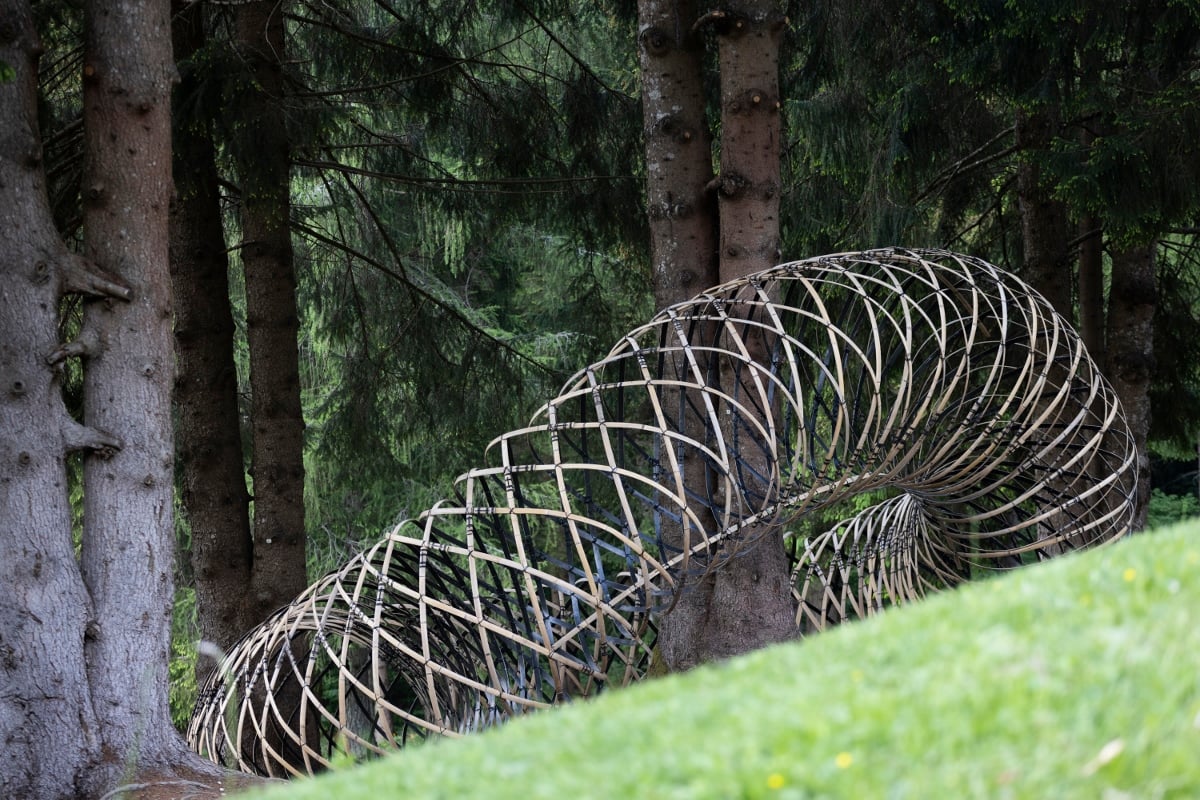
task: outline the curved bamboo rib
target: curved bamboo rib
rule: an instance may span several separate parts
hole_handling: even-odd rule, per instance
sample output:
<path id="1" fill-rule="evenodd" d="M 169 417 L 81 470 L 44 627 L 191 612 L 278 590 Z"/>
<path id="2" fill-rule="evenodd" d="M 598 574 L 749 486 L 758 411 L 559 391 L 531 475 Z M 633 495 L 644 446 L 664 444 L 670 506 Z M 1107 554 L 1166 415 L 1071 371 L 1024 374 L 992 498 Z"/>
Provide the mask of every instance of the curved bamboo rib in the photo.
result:
<path id="1" fill-rule="evenodd" d="M 721 286 L 661 313 L 579 374 L 524 427 L 492 442 L 485 465 L 457 480 L 457 497 L 399 525 L 375 546 L 318 582 L 238 643 L 202 692 L 188 734 L 194 749 L 243 770 L 280 776 L 323 769 L 339 751 L 364 756 L 431 735 L 457 735 L 644 675 L 654 634 L 653 614 L 666 608 L 685 579 L 719 567 L 753 536 L 776 535 L 854 498 L 874 504 L 821 534 L 785 534 L 793 548 L 797 625 L 806 633 L 968 580 L 972 575 L 1120 537 L 1129 530 L 1135 484 L 1134 447 L 1117 400 L 1071 328 L 1028 286 L 984 261 L 948 252 L 893 249 L 826 256 L 788 264 Z"/>

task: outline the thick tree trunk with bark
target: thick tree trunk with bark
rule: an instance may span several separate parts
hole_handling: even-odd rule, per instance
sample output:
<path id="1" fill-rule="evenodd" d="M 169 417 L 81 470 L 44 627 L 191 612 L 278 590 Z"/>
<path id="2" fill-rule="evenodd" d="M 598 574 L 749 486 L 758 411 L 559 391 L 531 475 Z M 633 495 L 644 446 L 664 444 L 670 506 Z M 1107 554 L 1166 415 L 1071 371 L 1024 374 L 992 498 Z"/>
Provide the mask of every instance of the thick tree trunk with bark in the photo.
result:
<path id="1" fill-rule="evenodd" d="M 1157 299 L 1155 247 L 1152 243 L 1127 247 L 1112 254 L 1112 281 L 1108 311 L 1106 375 L 1119 397 L 1137 446 L 1138 456 L 1138 492 L 1133 528 L 1138 529 L 1145 527 L 1150 493 L 1150 476 L 1147 444 L 1151 418 L 1149 391 L 1154 369 L 1153 330 Z"/>
<path id="2" fill-rule="evenodd" d="M 647 172 L 647 198 L 656 307 L 660 309 L 687 299 L 718 282 L 716 199 L 709 185 L 713 178 L 712 141 L 706 121 L 706 101 L 703 74 L 703 39 L 693 28 L 697 18 L 696 4 L 691 0 L 645 0 L 639 4 L 639 46 Z"/>
<path id="3" fill-rule="evenodd" d="M 1049 301 L 1055 311 L 1069 321 L 1073 320 L 1074 255 L 1070 245 L 1072 234 L 1065 204 L 1055 198 L 1043 179 L 1040 161 L 1049 151 L 1059 128 L 1059 110 L 1057 104 L 1049 102 L 1032 109 L 1018 109 L 1015 122 L 1015 140 L 1022 156 L 1017 168 L 1017 191 L 1022 233 L 1024 278 Z M 1053 515 L 1040 525 L 1042 538 L 1053 537 L 1066 523 Z M 1063 364 L 1053 368 L 1055 381 L 1061 382 L 1068 378 Z M 1062 551 L 1057 544 L 1042 551 L 1048 553 Z"/>
<path id="4" fill-rule="evenodd" d="M 773 2 L 749 2 L 726 6 L 705 15 L 700 24 L 712 26 L 718 34 L 721 81 L 721 173 L 710 185 L 719 195 L 718 278 L 724 282 L 776 264 L 779 254 L 780 129 L 778 75 L 778 50 L 785 18 Z M 739 548 L 737 557 L 698 579 L 685 580 L 684 590 L 669 613 L 660 618 L 658 652 L 667 668 L 674 671 L 749 651 L 794 636 L 795 626 L 787 559 L 777 527 L 765 523 L 744 532 L 753 543 Z M 663 222 L 661 198 L 688 197 L 699 169 L 671 172 L 652 162 L 666 159 L 654 126 L 688 108 L 703 86 L 700 55 L 668 65 L 665 60 L 684 39 L 660 35 L 664 31 L 693 31 L 690 5 L 642 3 L 641 13 L 648 166 L 656 277 L 670 275 L 682 263 L 678 252 L 696 242 L 709 242 L 688 230 L 685 240 L 670 242 L 679 232 Z M 734 395 L 738 377 L 722 362 L 718 379 Z M 700 486 L 705 477 L 684 467 L 688 484 Z M 773 465 L 751 464 L 753 471 L 772 474 Z M 732 442 L 731 430 L 721 432 Z M 693 253 L 693 261 L 707 254 Z"/>
<path id="5" fill-rule="evenodd" d="M 192 112 L 177 111 L 173 158 L 176 196 L 171 209 L 171 269 L 176 300 L 175 334 L 178 374 L 175 390 L 177 413 L 177 449 L 182 468 L 182 495 L 192 533 L 191 561 L 194 573 L 201 638 L 226 649 L 258 621 L 247 599 L 252 557 L 248 494 L 245 477 L 237 397 L 237 377 L 234 359 L 234 324 L 229 297 L 228 269 L 209 113 L 197 96 L 200 76 L 188 70 L 175 93 Z M 182 64 L 202 49 L 204 42 L 202 5 L 174 3 L 173 34 L 176 61 Z M 207 659 L 200 665 L 202 674 L 214 665 Z"/>
<path id="6" fill-rule="evenodd" d="M 720 71 L 721 135 L 718 186 L 720 225 L 720 277 L 723 283 L 773 266 L 780 261 L 781 124 L 779 82 L 779 51 L 785 19 L 780 5 L 772 0 L 740 0 L 709 14 L 717 34 Z"/>
<path id="7" fill-rule="evenodd" d="M 1057 108 L 1045 107 L 1033 111 L 1021 110 L 1017 112 L 1015 131 L 1016 144 L 1025 157 L 1018 166 L 1017 185 L 1024 249 L 1024 274 L 1027 281 L 1050 301 L 1055 310 L 1069 321 L 1073 319 L 1072 285 L 1073 281 L 1073 255 L 1069 242 L 1074 238 L 1069 224 L 1065 204 L 1054 198 L 1043 182 L 1038 157 L 1048 152 L 1059 127 Z"/>
<path id="8" fill-rule="evenodd" d="M 639 50 L 647 172 L 647 203 L 656 308 L 665 308 L 719 282 L 716 201 L 712 189 L 712 140 L 706 121 L 703 38 L 694 28 L 698 15 L 693 0 L 644 0 L 639 5 Z M 694 596 L 686 576 L 680 576 L 685 594 L 660 621 L 654 668 L 656 672 L 683 668 L 674 652 L 688 644 L 704 610 L 703 597 Z M 681 431 L 691 440 L 704 441 L 704 420 L 683 411 L 689 406 L 687 394 L 668 390 L 662 400 L 666 408 L 679 409 Z M 694 448 L 685 448 L 680 454 L 683 484 L 702 496 L 708 466 Z M 678 523 L 664 522 L 663 540 L 671 548 L 682 550 L 704 532 L 688 530 L 686 519 Z M 710 532 L 716 522 L 708 515 L 701 522 Z"/>
<path id="9" fill-rule="evenodd" d="M 284 26 L 283 6 L 274 0 L 256 0 L 235 7 L 238 48 L 250 69 L 253 85 L 230 101 L 238 103 L 239 113 L 231 149 L 241 183 L 243 243 L 241 254 L 245 271 L 252 407 L 253 555 L 250 597 L 258 621 L 300 593 L 307 585 L 305 557 L 303 444 L 304 426 L 301 409 L 298 355 L 298 316 L 292 246 L 290 236 L 290 153 L 283 101 Z"/>
<path id="10" fill-rule="evenodd" d="M 721 140 L 718 185 L 720 227 L 719 260 L 720 279 L 723 283 L 773 266 L 780 261 L 781 101 L 778 78 L 779 52 L 785 19 L 780 5 L 772 0 L 748 0 L 723 6 L 713 24 L 717 33 L 720 70 Z M 680 654 L 685 665 L 736 655 L 796 636 L 795 609 L 790 583 L 789 566 L 780 526 L 768 521 L 754 525 L 739 534 L 751 544 L 742 546 L 733 560 L 707 577 L 709 592 L 701 631 L 689 653 Z M 743 448 L 748 468 L 769 482 L 756 489 L 765 497 L 779 489 L 771 481 L 777 467 L 749 448 Z M 722 360 L 720 380 L 726 392 L 743 399 L 753 395 L 749 376 L 735 374 L 729 361 Z M 758 364 L 769 364 L 770 353 L 755 353 Z M 735 441 L 732 430 L 726 430 L 727 441 Z"/>
<path id="11" fill-rule="evenodd" d="M 37 45 L 28 3 L 0 0 L 0 57 L 17 70 L 16 80 L 0 85 L 0 242 L 0 525 L 0 734 L 5 756 L 0 762 L 0 796 L 45 799 L 111 796 L 113 785 L 147 771 L 217 775 L 217 770 L 188 752 L 171 724 L 166 700 L 173 561 L 170 293 L 166 265 L 166 215 L 170 189 L 169 89 L 172 78 L 166 2 L 88 5 L 84 65 L 86 259 L 69 255 L 53 228 L 41 168 L 35 106 Z M 85 515 L 81 556 L 77 562 L 72 541 L 64 457 L 72 450 L 84 450 Z M 72 420 L 64 410 L 55 370 L 64 359 L 85 356 L 85 424 Z M 63 346 L 56 342 L 58 299 L 71 291 L 92 295 L 79 339 Z"/>
<path id="12" fill-rule="evenodd" d="M 230 148 L 241 187 L 242 261 L 244 267 L 251 398 L 251 471 L 253 486 L 252 555 L 249 596 L 255 624 L 307 588 L 303 450 L 304 430 L 300 391 L 298 342 L 299 324 L 290 222 L 290 139 L 286 128 L 284 75 L 285 51 L 284 2 L 256 0 L 234 7 L 237 48 L 249 70 L 250 86 L 230 100 L 240 104 Z M 288 734 L 271 728 L 261 733 L 264 742 L 298 765 L 302 760 Z M 299 684 L 275 696 L 284 718 L 299 705 Z M 301 652 L 307 643 L 296 641 L 292 647 Z"/>
<path id="13" fill-rule="evenodd" d="M 96 0 L 85 7 L 83 116 L 85 129 L 84 236 L 87 257 L 128 284 L 133 294 L 128 303 L 94 302 L 85 306 L 83 340 L 95 343 L 87 358 L 84 383 L 86 425 L 120 435 L 123 449 L 109 458 L 87 458 L 84 464 L 84 526 L 81 565 L 95 615 L 85 644 L 93 705 L 102 710 L 104 743 L 115 774 L 128 769 L 128 759 L 144 765 L 169 764 L 180 758 L 182 743 L 171 724 L 167 700 L 169 651 L 174 582 L 172 387 L 175 375 L 170 321 L 173 313 L 168 262 L 168 215 L 171 192 L 170 91 L 176 75 L 171 54 L 169 4 L 164 0 L 111 4 Z"/>
<path id="14" fill-rule="evenodd" d="M 55 369 L 46 360 L 57 348 L 58 300 L 62 291 L 80 283 L 84 265 L 66 251 L 52 223 L 41 165 L 41 148 L 36 115 L 36 65 L 39 48 L 27 2 L 0 0 L 0 60 L 16 69 L 16 79 L 0 85 L 0 337 L 0 587 L 0 740 L 5 758 L 0 759 L 0 795 L 5 797 L 68 798 L 83 788 L 89 763 L 97 756 L 100 740 L 85 669 L 84 642 L 91 619 L 91 606 L 72 548 L 66 465 L 67 452 L 89 445 L 115 445 L 71 420 L 64 407 Z"/>

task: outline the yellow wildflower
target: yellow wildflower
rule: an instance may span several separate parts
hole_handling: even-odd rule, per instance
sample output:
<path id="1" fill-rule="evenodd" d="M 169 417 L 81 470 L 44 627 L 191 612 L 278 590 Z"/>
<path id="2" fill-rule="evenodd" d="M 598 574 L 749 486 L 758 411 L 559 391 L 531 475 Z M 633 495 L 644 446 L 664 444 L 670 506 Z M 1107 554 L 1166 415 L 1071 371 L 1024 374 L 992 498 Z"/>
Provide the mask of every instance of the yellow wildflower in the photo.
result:
<path id="1" fill-rule="evenodd" d="M 849 752 L 841 752 L 836 755 L 835 762 L 836 766 L 840 769 L 845 769 L 852 765 L 854 758 Z"/>

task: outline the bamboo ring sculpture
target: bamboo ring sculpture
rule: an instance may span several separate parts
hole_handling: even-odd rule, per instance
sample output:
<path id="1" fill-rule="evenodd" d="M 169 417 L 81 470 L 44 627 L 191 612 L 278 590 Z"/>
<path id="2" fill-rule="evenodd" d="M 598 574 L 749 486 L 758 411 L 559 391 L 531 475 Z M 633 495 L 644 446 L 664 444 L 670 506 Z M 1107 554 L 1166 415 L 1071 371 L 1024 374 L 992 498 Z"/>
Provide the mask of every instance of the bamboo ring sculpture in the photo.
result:
<path id="1" fill-rule="evenodd" d="M 655 618 L 690 579 L 722 565 L 757 536 L 776 535 L 855 496 L 877 501 L 843 523 L 803 536 L 791 533 L 798 627 L 809 632 L 967 580 L 975 574 L 1114 539 L 1130 531 L 1136 450 L 1115 397 L 1073 330 L 1027 285 L 984 261 L 947 252 L 892 249 L 827 256 L 788 264 L 721 286 L 662 312 L 572 379 L 525 427 L 502 436 L 489 447 L 489 462 L 457 480 L 457 497 L 399 525 L 373 547 L 318 582 L 238 643 L 202 691 L 188 732 L 191 746 L 215 760 L 254 773 L 283 775 L 321 770 L 339 751 L 362 757 L 432 735 L 457 735 L 644 675 L 653 641 Z"/>

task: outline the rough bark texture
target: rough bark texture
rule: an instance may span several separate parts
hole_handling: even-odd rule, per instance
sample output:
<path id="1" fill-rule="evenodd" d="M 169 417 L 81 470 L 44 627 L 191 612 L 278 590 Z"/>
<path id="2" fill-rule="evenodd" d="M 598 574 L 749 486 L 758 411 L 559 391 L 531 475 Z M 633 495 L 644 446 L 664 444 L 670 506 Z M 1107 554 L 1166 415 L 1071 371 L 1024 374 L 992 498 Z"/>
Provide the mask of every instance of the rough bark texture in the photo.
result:
<path id="1" fill-rule="evenodd" d="M 742 0 L 711 14 L 717 35 L 720 70 L 721 134 L 720 174 L 718 178 L 720 225 L 720 279 L 725 282 L 776 265 L 781 257 L 779 218 L 781 182 L 781 102 L 778 77 L 780 44 L 785 20 L 780 6 L 771 0 Z"/>
<path id="2" fill-rule="evenodd" d="M 1049 106 L 1032 111 L 1021 110 L 1017 113 L 1015 129 L 1016 142 L 1025 157 L 1018 166 L 1017 185 L 1024 249 L 1024 276 L 1029 283 L 1051 302 L 1056 311 L 1068 320 L 1073 320 L 1072 284 L 1073 280 L 1073 255 L 1068 243 L 1073 239 L 1065 205 L 1054 197 L 1043 183 L 1037 158 L 1048 151 L 1059 126 L 1057 109 Z"/>
<path id="3" fill-rule="evenodd" d="M 232 101 L 241 107 L 231 151 L 241 180 L 243 242 L 252 405 L 253 555 L 250 597 L 257 619 L 262 619 L 306 588 L 304 510 L 303 434 L 298 361 L 298 317 L 293 256 L 290 235 L 290 160 L 283 101 L 284 25 L 282 5 L 274 0 L 259 0 L 235 6 L 238 47 L 251 71 L 253 86 Z"/>
<path id="4" fill-rule="evenodd" d="M 137 768 L 175 763 L 185 750 L 170 721 L 167 696 L 174 565 L 172 388 L 174 377 L 171 288 L 168 267 L 168 214 L 171 191 L 170 89 L 174 80 L 168 0 L 129 0 L 119 3 L 94 1 L 85 6 L 83 114 L 85 127 L 84 238 L 87 257 L 128 284 L 132 292 L 129 303 L 92 302 L 84 310 L 84 334 L 100 344 L 87 358 L 84 383 L 86 424 L 121 436 L 123 448 L 109 458 L 86 458 L 84 465 L 84 527 L 81 564 L 95 614 L 85 646 L 93 703 L 102 717 L 104 745 L 112 763 L 95 773 L 97 790 Z"/>
<path id="5" fill-rule="evenodd" d="M 88 763 L 98 753 L 99 733 L 85 674 L 84 639 L 90 617 L 90 603 L 73 554 L 65 459 L 68 451 L 83 443 L 85 432 L 68 418 L 48 355 L 57 350 L 57 304 L 62 282 L 74 266 L 52 225 L 41 164 L 41 148 L 36 115 L 36 59 L 38 47 L 27 2 L 0 0 L 0 59 L 15 69 L 17 79 L 0 85 L 0 343 L 0 587 L 0 745 L 0 797 L 71 798 L 80 790 Z"/>
<path id="6" fill-rule="evenodd" d="M 176 196 L 171 209 L 171 269 L 176 301 L 175 335 L 178 375 L 175 390 L 177 413 L 177 448 L 181 469 L 183 503 L 189 518 L 200 632 L 203 639 L 226 649 L 257 622 L 247 598 L 252 556 L 249 510 L 237 400 L 237 379 L 233 348 L 235 328 L 229 300 L 228 268 L 208 110 L 197 99 L 199 76 L 186 69 L 175 96 L 188 100 L 177 110 L 174 137 L 174 171 Z M 183 64 L 203 47 L 202 6 L 176 2 L 172 24 L 176 61 Z M 202 674 L 213 665 L 207 658 L 200 666 Z"/>
<path id="7" fill-rule="evenodd" d="M 1153 330 L 1157 299 L 1157 288 L 1154 244 L 1128 246 L 1112 254 L 1112 282 L 1108 312 L 1106 373 L 1120 400 L 1136 443 L 1138 452 L 1138 492 L 1134 523 L 1135 530 L 1145 527 L 1150 493 L 1150 478 L 1147 442 L 1151 418 L 1149 391 L 1154 369 Z"/>
<path id="8" fill-rule="evenodd" d="M 722 283 L 775 265 L 781 258 L 779 216 L 781 181 L 781 101 L 778 77 L 780 47 L 785 19 L 780 4 L 772 0 L 751 0 L 727 6 L 716 26 L 718 35 L 722 132 L 719 183 L 720 235 L 720 276 Z M 712 589 L 699 661 L 741 653 L 796 636 L 795 607 L 791 592 L 789 564 L 779 526 L 766 521 L 743 534 L 755 544 L 710 578 Z M 774 466 L 763 463 L 750 465 L 761 474 L 774 475 Z M 728 371 L 720 377 L 727 390 L 739 379 Z M 769 353 L 758 353 L 758 363 L 768 363 Z M 735 390 L 740 397 L 750 393 L 749 385 Z M 763 487 L 768 494 L 779 488 Z"/>
<path id="9" fill-rule="evenodd" d="M 167 700 L 167 667 L 173 570 L 170 305 L 166 261 L 166 210 L 170 186 L 167 94 L 172 73 L 165 3 L 125 3 L 86 8 L 85 81 L 86 177 L 84 222 L 89 258 L 69 255 L 54 229 L 46 196 L 35 110 L 37 45 L 27 2 L 0 0 L 0 58 L 17 70 L 16 80 L 0 85 L 0 243 L 0 561 L 0 743 L 0 796 L 33 799 L 110 797 L 116 784 L 145 774 L 217 777 L 220 772 L 188 752 L 170 723 Z M 77 561 L 72 541 L 65 458 L 72 450 L 84 450 L 85 512 L 82 553 Z M 64 359 L 85 356 L 85 425 L 70 418 L 63 405 L 55 371 Z M 92 296 L 78 340 L 58 345 L 58 300 L 72 291 Z"/>
<path id="10" fill-rule="evenodd" d="M 712 189 L 712 141 L 705 118 L 706 112 L 702 36 L 693 29 L 698 16 L 695 3 L 690 0 L 643 0 L 639 5 L 639 50 L 647 172 L 647 199 L 656 307 L 662 309 L 719 282 L 716 202 Z M 703 598 L 683 596 L 669 614 L 659 620 L 655 672 L 684 668 L 674 652 L 686 646 L 696 626 L 695 617 L 704 613 Z M 701 488 L 707 479 L 706 466 L 695 450 L 689 448 L 680 453 L 684 484 Z M 665 523 L 661 534 L 670 548 L 685 549 L 694 534 L 683 520 L 679 524 Z M 702 419 L 682 414 L 681 425 L 690 438 L 703 441 Z M 684 409 L 688 398 L 675 391 L 662 399 L 667 408 Z M 710 518 L 703 521 L 710 528 L 716 523 Z"/>
<path id="11" fill-rule="evenodd" d="M 778 52 L 784 17 L 774 2 L 748 2 L 723 7 L 705 15 L 704 22 L 715 29 L 719 47 L 722 140 L 719 177 L 713 182 L 719 196 L 718 277 L 724 282 L 776 264 L 779 258 L 780 133 L 778 71 Z M 736 558 L 687 587 L 669 614 L 660 619 L 658 650 L 669 670 L 684 670 L 698 664 L 742 653 L 795 636 L 795 620 L 786 556 L 777 527 L 767 524 L 745 532 L 755 543 L 740 550 Z M 734 393 L 737 379 L 723 363 L 718 379 Z M 664 97 L 660 101 L 669 107 L 677 102 Z M 764 464 L 754 468 L 769 473 Z"/>
<path id="12" fill-rule="evenodd" d="M 253 480 L 252 557 L 249 596 L 255 624 L 307 588 L 304 515 L 303 421 L 300 391 L 298 343 L 299 325 L 290 220 L 290 141 L 286 127 L 284 73 L 285 53 L 284 2 L 257 0 L 235 6 L 237 48 L 250 73 L 251 85 L 231 101 L 240 104 L 231 150 L 241 185 L 242 262 L 244 267 L 251 397 L 251 472 Z M 301 758 L 288 735 L 272 728 L 262 732 L 263 742 L 297 764 Z M 299 703 L 301 687 L 296 683 L 275 699 L 286 718 Z M 306 644 L 295 642 L 298 651 Z"/>
<path id="13" fill-rule="evenodd" d="M 706 108 L 703 74 L 703 40 L 692 28 L 697 18 L 696 5 L 692 0 L 645 0 L 639 4 L 639 50 L 647 172 L 647 198 L 656 306 L 662 308 L 689 298 L 718 282 L 716 200 L 709 186 L 713 178 L 712 141 L 705 118 Z"/>

